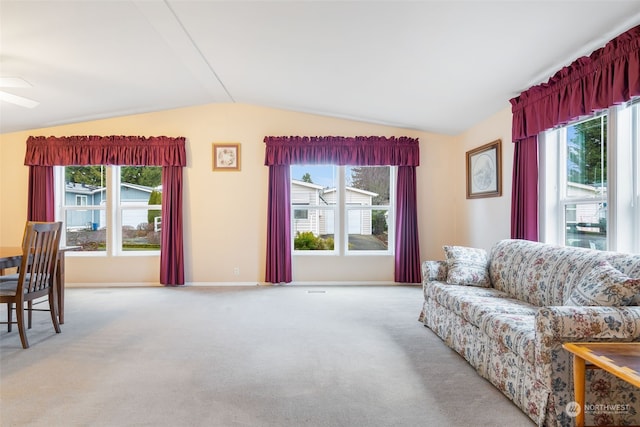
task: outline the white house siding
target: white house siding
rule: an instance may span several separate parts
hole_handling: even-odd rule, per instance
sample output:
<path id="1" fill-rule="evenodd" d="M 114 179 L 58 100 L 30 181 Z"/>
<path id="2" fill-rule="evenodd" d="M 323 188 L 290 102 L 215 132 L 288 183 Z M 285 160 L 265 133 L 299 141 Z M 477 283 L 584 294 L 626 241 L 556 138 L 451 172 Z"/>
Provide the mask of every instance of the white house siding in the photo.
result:
<path id="1" fill-rule="evenodd" d="M 567 207 L 566 214 L 566 223 L 584 223 L 597 224 L 604 215 L 604 203 L 606 199 L 606 188 L 601 188 L 588 185 L 579 184 L 571 182 L 567 184 L 568 199 L 577 199 L 581 201 L 575 204 L 575 210 L 571 207 Z M 592 198 L 594 202 L 587 201 Z"/>
<path id="2" fill-rule="evenodd" d="M 319 212 L 320 221 L 319 226 L 320 234 L 325 235 L 334 235 L 335 231 L 335 214 L 333 210 L 323 210 Z"/>
<path id="3" fill-rule="evenodd" d="M 372 235 L 372 217 L 371 210 L 349 210 L 347 219 L 348 233 L 351 234 Z"/>
<path id="4" fill-rule="evenodd" d="M 371 210 L 367 209 L 361 210 L 349 210 L 347 220 L 348 234 L 372 235 L 372 217 Z M 372 197 L 377 194 L 362 190 L 346 187 L 345 191 L 346 202 L 348 205 L 365 206 L 371 206 L 372 202 Z M 334 215 L 333 211 L 321 211 L 320 234 L 333 234 Z M 329 205 L 336 205 L 336 193 L 335 189 L 326 189 L 322 195 L 322 201 Z"/>
<path id="5" fill-rule="evenodd" d="M 320 202 L 319 194 L 323 187 L 317 185 L 296 180 L 292 180 L 291 191 L 290 196 L 294 211 L 297 207 L 304 208 L 311 206 L 318 206 Z M 318 209 L 307 209 L 307 218 L 292 218 L 294 234 L 298 232 L 306 232 L 311 231 L 316 235 L 321 234 L 320 225 L 321 221 L 320 217 L 321 213 Z"/>
<path id="6" fill-rule="evenodd" d="M 137 228 L 141 224 L 147 224 L 149 221 L 148 209 L 138 209 L 134 210 L 122 210 L 123 220 L 123 225 L 132 226 L 130 227 Z"/>
<path id="7" fill-rule="evenodd" d="M 336 189 L 325 189 L 321 186 L 296 180 L 292 180 L 290 197 L 293 209 L 304 208 L 311 206 L 336 206 Z M 330 209 L 315 209 L 309 208 L 307 218 L 295 218 L 295 213 L 292 219 L 293 233 L 310 231 L 317 235 L 334 235 L 335 213 Z M 347 226 L 349 234 L 372 235 L 372 214 L 370 209 L 358 210 L 348 210 Z M 347 205 L 366 206 L 371 206 L 374 193 L 346 186 L 346 201 Z"/>

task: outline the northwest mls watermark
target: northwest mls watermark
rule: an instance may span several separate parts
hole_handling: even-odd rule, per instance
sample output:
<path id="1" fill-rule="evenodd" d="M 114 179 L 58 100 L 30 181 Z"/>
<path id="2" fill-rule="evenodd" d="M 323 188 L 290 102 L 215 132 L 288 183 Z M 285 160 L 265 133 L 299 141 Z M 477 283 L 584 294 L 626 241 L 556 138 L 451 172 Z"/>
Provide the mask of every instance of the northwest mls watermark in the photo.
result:
<path id="1" fill-rule="evenodd" d="M 586 403 L 584 409 L 585 414 L 624 414 L 630 412 L 631 408 L 631 404 L 590 404 Z M 571 417 L 577 417 L 582 411 L 582 409 L 578 403 L 574 401 L 567 403 L 564 411 Z"/>

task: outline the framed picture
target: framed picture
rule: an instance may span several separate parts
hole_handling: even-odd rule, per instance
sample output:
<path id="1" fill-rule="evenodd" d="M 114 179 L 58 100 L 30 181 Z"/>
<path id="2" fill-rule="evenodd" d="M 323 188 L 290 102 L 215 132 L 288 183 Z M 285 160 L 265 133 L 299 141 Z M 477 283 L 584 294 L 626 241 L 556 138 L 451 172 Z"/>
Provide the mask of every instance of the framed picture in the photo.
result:
<path id="1" fill-rule="evenodd" d="M 240 143 L 213 143 L 213 171 L 240 171 L 241 160 Z"/>
<path id="2" fill-rule="evenodd" d="M 467 197 L 467 199 L 490 197 L 497 197 L 501 196 L 502 187 L 501 170 L 502 166 L 501 145 L 501 140 L 497 140 L 466 152 Z"/>

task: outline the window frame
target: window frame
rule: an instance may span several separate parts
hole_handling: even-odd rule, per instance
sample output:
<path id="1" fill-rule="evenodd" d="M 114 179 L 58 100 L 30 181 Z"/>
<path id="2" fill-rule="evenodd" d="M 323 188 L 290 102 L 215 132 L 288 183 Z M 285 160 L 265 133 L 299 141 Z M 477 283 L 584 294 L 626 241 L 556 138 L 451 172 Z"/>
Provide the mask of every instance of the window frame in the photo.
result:
<path id="1" fill-rule="evenodd" d="M 131 203 L 124 205 L 121 199 L 121 168 L 128 165 L 104 165 L 105 176 L 104 189 L 105 198 L 100 205 L 87 205 L 83 206 L 65 205 L 65 193 L 66 189 L 65 172 L 66 166 L 54 166 L 55 220 L 63 222 L 61 241 L 66 243 L 67 226 L 66 225 L 67 217 L 66 213 L 72 211 L 81 211 L 92 210 L 104 212 L 106 234 L 105 238 L 106 247 L 104 251 L 71 251 L 67 255 L 76 256 L 111 257 L 130 256 L 160 256 L 160 248 L 153 250 L 124 250 L 122 230 L 123 218 L 123 212 L 129 210 L 162 210 L 162 205 L 152 205 L 142 202 Z"/>
<path id="2" fill-rule="evenodd" d="M 583 203 L 596 203 L 600 201 L 606 203 L 606 250 L 633 253 L 640 253 L 640 151 L 640 98 L 573 121 L 560 127 L 543 132 L 539 136 L 539 235 L 541 241 L 564 246 L 566 237 L 566 225 L 565 210 L 567 205 Z M 607 185 L 606 198 L 599 199 L 577 198 L 568 198 L 562 194 L 567 186 L 566 171 L 566 127 L 602 115 L 607 114 L 607 151 L 606 155 L 607 169 Z M 624 185 L 631 180 L 632 186 Z"/>
<path id="3" fill-rule="evenodd" d="M 88 206 L 88 199 L 86 195 L 77 195 L 75 196 L 76 202 L 75 206 Z"/>
<path id="4" fill-rule="evenodd" d="M 397 166 L 387 165 L 377 165 L 389 167 L 389 205 L 358 205 L 348 204 L 345 199 L 347 184 L 346 171 L 348 167 L 369 167 L 356 165 L 336 165 L 326 164 L 335 168 L 336 198 L 336 205 L 303 205 L 296 203 L 292 200 L 290 204 L 291 212 L 290 216 L 291 236 L 291 250 L 293 256 L 395 256 L 395 218 Z M 294 243 L 296 232 L 294 226 L 295 209 L 313 209 L 334 211 L 334 250 L 296 250 Z M 368 210 L 372 215 L 375 210 L 387 210 L 388 235 L 387 250 L 361 250 L 349 249 L 349 232 L 348 216 L 350 211 L 361 211 Z M 297 167 L 304 165 L 290 165 L 290 168 Z M 290 187 L 294 179 L 290 178 Z"/>

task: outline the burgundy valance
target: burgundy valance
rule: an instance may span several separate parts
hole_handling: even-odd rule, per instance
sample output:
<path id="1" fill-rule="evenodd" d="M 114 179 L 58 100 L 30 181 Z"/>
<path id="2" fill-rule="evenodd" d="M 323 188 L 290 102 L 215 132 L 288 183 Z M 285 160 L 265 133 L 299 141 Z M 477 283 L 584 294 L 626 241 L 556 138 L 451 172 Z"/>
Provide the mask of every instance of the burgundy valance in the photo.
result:
<path id="1" fill-rule="evenodd" d="M 413 166 L 419 166 L 419 143 L 418 138 L 402 137 L 388 137 L 370 136 L 344 137 L 328 136 L 322 137 L 292 136 L 268 136 L 263 139 L 266 145 L 265 156 L 265 165 L 318 164 L 357 165 L 367 166 L 378 165 Z"/>
<path id="2" fill-rule="evenodd" d="M 557 125 L 564 124 L 578 117 L 591 114 L 595 111 L 608 108 L 613 105 L 625 102 L 636 96 L 640 96 L 640 26 L 636 26 L 607 43 L 604 47 L 593 52 L 590 56 L 577 59 L 571 65 L 560 70 L 546 83 L 532 87 L 511 100 L 513 116 L 513 142 L 532 136 Z"/>
<path id="3" fill-rule="evenodd" d="M 30 136 L 27 141 L 27 147 L 25 159 L 25 165 L 51 166 L 62 165 L 117 165 L 140 166 L 186 166 L 185 138 L 160 136 L 156 137 L 126 136 L 98 136 L 38 137 Z"/>

